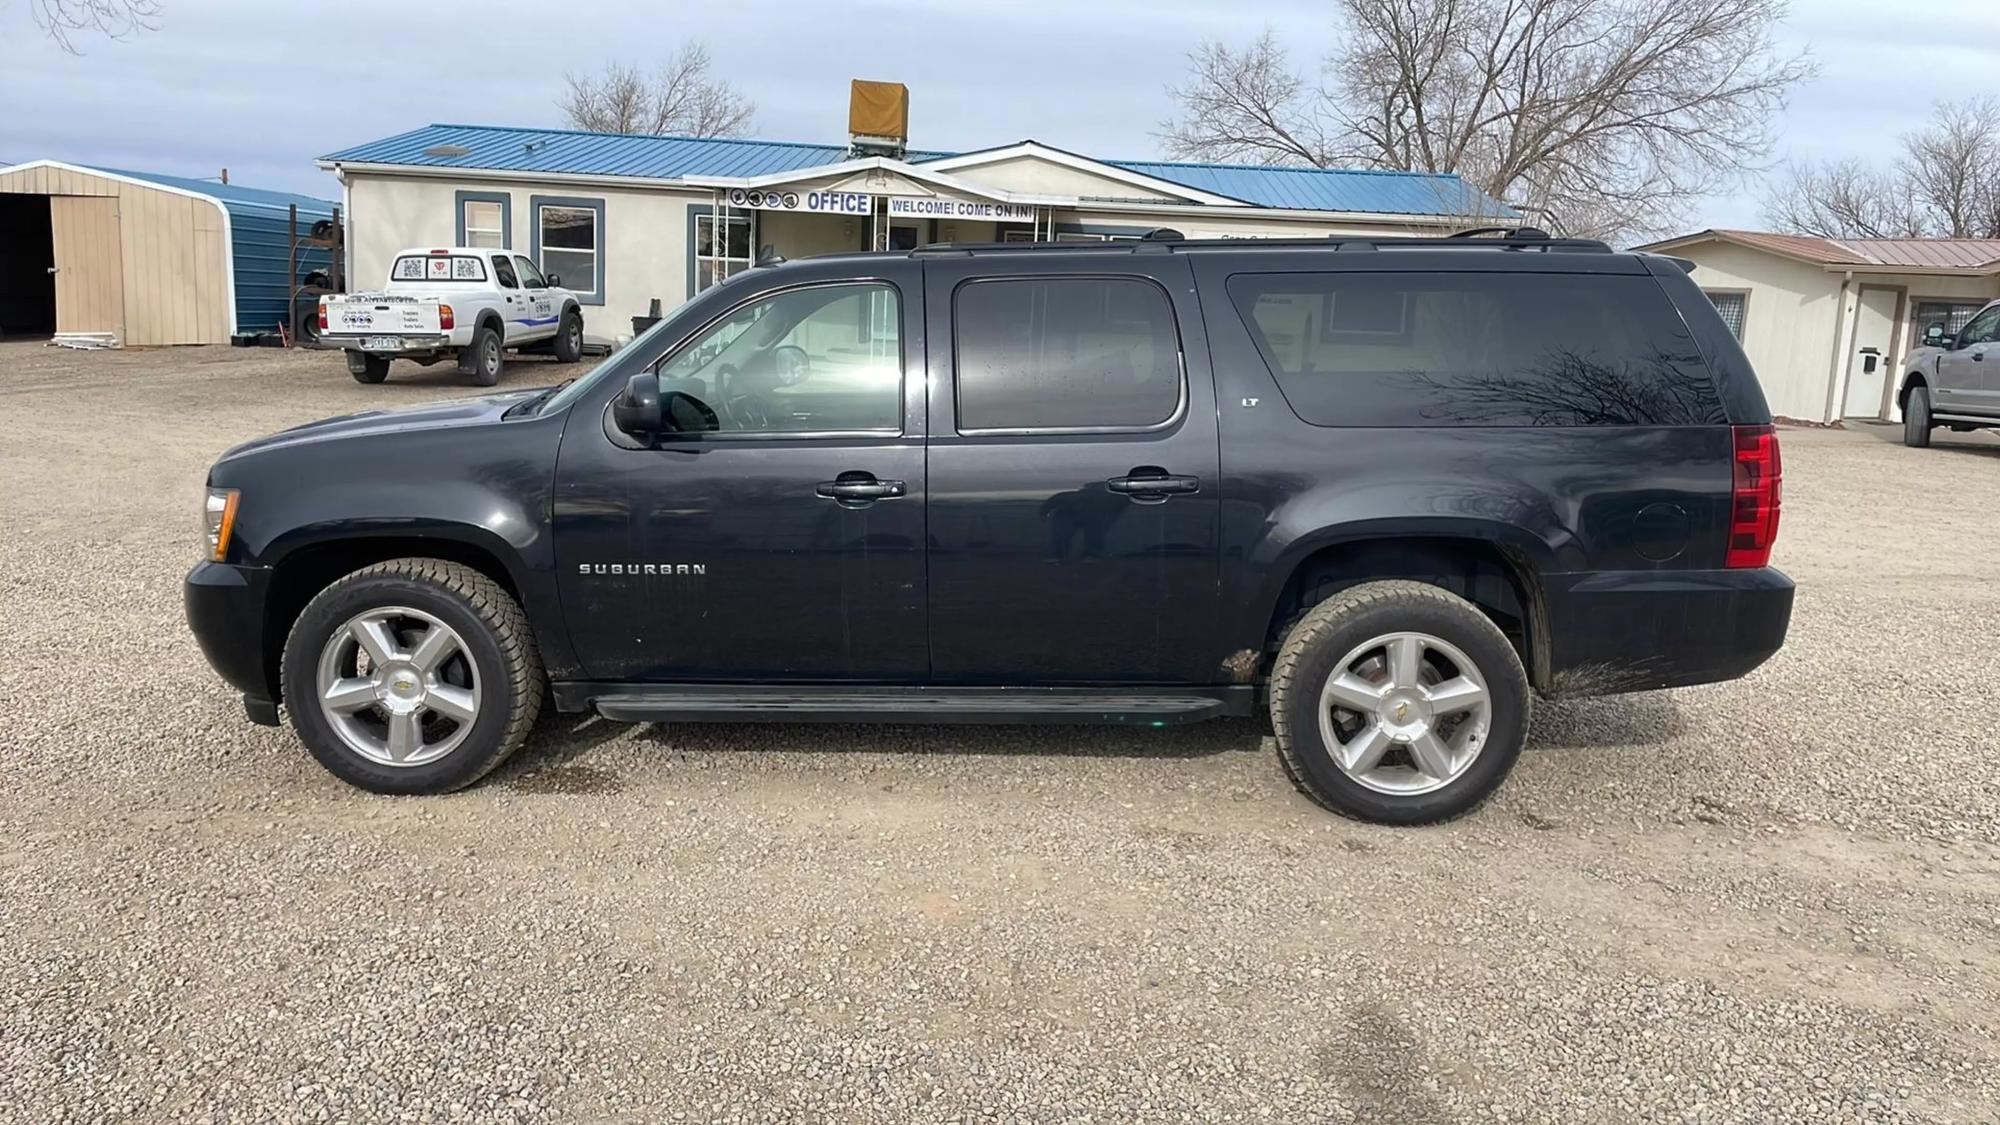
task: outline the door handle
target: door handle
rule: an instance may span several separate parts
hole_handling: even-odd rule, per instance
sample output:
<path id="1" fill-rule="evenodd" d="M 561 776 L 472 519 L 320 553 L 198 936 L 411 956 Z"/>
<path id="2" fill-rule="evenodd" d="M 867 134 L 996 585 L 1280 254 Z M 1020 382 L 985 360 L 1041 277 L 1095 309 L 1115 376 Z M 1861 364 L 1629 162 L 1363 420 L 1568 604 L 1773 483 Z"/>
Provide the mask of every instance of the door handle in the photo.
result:
<path id="1" fill-rule="evenodd" d="M 1971 359 L 1976 362 L 1983 362 L 1984 355 L 1983 351 L 1974 351 L 1971 355 Z"/>
<path id="2" fill-rule="evenodd" d="M 836 480 L 820 482 L 815 489 L 817 496 L 835 500 L 847 507 L 864 507 L 878 500 L 902 497 L 907 494 L 906 483 L 900 480 L 879 480 L 867 473 L 844 473 Z"/>
<path id="3" fill-rule="evenodd" d="M 1193 494 L 1199 491 L 1199 477 L 1169 474 L 1158 468 L 1147 466 L 1133 469 L 1128 475 L 1107 480 L 1106 486 L 1110 491 L 1141 500 L 1162 500 L 1171 494 Z"/>

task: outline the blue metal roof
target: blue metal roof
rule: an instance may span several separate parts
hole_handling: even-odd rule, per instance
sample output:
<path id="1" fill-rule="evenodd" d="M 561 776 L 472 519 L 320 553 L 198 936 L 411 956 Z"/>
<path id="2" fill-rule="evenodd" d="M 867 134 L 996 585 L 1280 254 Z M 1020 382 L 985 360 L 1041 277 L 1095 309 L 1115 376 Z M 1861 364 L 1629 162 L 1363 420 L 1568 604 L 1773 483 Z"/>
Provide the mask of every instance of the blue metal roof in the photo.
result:
<path id="1" fill-rule="evenodd" d="M 1144 161 L 1105 161 L 1120 168 L 1260 206 L 1275 208 L 1371 213 L 1472 215 L 1513 218 L 1516 214 L 1453 174 Z"/>
<path id="2" fill-rule="evenodd" d="M 848 159 L 846 146 L 735 139 L 639 136 L 547 129 L 435 124 L 329 154 L 321 159 L 338 162 L 673 179 L 695 176 L 751 177 L 802 170 Z M 1102 161 L 1109 165 L 1263 207 L 1369 213 L 1515 216 L 1455 175 L 1145 161 Z M 911 151 L 905 159 L 919 164 L 955 154 L 935 151 Z"/>
<path id="3" fill-rule="evenodd" d="M 314 220 L 331 218 L 336 204 L 312 197 L 163 174 L 99 167 L 93 170 L 215 198 L 229 214 L 236 323 L 239 331 L 274 331 L 281 322 L 288 322 L 287 307 L 293 287 L 286 274 L 291 265 L 290 208 L 296 204 L 301 228 L 309 228 Z M 299 273 L 330 267 L 328 249 L 300 247 L 298 261 Z"/>

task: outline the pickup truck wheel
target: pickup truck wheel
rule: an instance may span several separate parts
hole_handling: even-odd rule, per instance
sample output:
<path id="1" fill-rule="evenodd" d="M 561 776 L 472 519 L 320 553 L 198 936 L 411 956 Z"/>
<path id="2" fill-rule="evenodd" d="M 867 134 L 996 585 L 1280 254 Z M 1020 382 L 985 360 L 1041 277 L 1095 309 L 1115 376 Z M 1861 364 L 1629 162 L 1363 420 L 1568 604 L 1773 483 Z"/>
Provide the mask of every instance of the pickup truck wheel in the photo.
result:
<path id="1" fill-rule="evenodd" d="M 1270 692 L 1271 715 L 1281 762 L 1298 789 L 1326 808 L 1354 818 L 1398 825 L 1434 823 L 1465 814 L 1483 802 L 1508 774 L 1525 741 L 1530 704 L 1528 680 L 1511 642 L 1480 610 L 1448 591 L 1422 582 L 1396 580 L 1365 583 L 1345 590 L 1314 607 L 1291 630 L 1273 667 Z"/>
<path id="2" fill-rule="evenodd" d="M 467 566 L 437 559 L 403 558 L 376 564 L 337 580 L 310 601 L 290 631 L 281 663 L 283 695 L 294 729 L 323 767 L 352 785 L 380 793 L 438 793 L 469 786 L 506 760 L 525 740 L 542 706 L 543 675 L 532 633 L 518 604 L 492 580 Z"/>
<path id="3" fill-rule="evenodd" d="M 1915 448 L 1924 448 L 1930 445 L 1932 428 L 1930 403 L 1927 388 L 1918 385 L 1909 391 L 1904 408 L 1904 445 Z"/>
<path id="4" fill-rule="evenodd" d="M 554 342 L 554 355 L 558 362 L 566 364 L 577 363 L 582 357 L 583 329 L 581 317 L 573 310 L 563 314 Z"/>
<path id="5" fill-rule="evenodd" d="M 495 386 L 499 381 L 503 365 L 503 346 L 499 333 L 489 327 L 482 326 L 475 329 L 469 345 L 459 354 L 460 373 L 470 376 L 476 386 Z"/>
<path id="6" fill-rule="evenodd" d="M 377 356 L 355 351 L 345 352 L 348 370 L 357 381 L 366 384 L 379 384 L 385 380 L 389 371 L 390 361 L 387 357 Z"/>

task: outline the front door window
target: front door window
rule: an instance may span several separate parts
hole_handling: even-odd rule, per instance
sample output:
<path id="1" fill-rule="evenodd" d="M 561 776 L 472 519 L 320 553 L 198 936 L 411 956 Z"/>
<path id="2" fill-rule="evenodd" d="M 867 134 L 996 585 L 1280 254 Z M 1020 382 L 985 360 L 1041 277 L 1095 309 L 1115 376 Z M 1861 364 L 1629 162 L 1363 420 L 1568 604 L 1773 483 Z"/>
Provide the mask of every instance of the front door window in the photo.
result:
<path id="1" fill-rule="evenodd" d="M 895 433 L 900 429 L 902 410 L 902 366 L 899 333 L 900 312 L 896 290 L 883 284 L 816 286 L 779 293 L 739 307 L 660 366 L 661 390 L 691 394 L 716 412 L 716 431 L 723 434 L 827 432 Z"/>

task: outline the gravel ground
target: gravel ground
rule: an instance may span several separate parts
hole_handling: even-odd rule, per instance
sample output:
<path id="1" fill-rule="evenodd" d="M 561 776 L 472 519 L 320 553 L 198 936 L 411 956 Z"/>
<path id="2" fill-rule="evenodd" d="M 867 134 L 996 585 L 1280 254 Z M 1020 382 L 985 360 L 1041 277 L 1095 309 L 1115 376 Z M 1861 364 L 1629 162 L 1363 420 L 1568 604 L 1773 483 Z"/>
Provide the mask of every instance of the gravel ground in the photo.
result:
<path id="1" fill-rule="evenodd" d="M 1285 783 L 1261 726 L 1245 722 L 1173 730 L 623 726 L 562 715 L 481 788 L 442 799 L 381 799 L 339 785 L 284 732 L 254 727 L 203 663 L 181 619 L 179 580 L 198 550 L 196 503 L 206 464 L 230 442 L 327 414 L 473 393 L 442 370 L 361 388 L 331 355 L 214 349 L 82 355 L 0 344 L 0 786 L 0 1120 L 27 1122 L 1045 1120 L 2000 1121 L 2000 738 L 2000 603 L 1990 519 L 2000 508 L 2000 442 L 1953 435 L 1915 452 L 1874 431 L 1787 431 L 1786 520 L 1776 560 L 1800 581 L 1791 644 L 1750 679 L 1709 688 L 1541 707 L 1518 771 L 1482 812 L 1444 828 L 1396 832 L 1319 813 Z M 545 383 L 567 369 L 522 362 L 506 385 Z"/>

